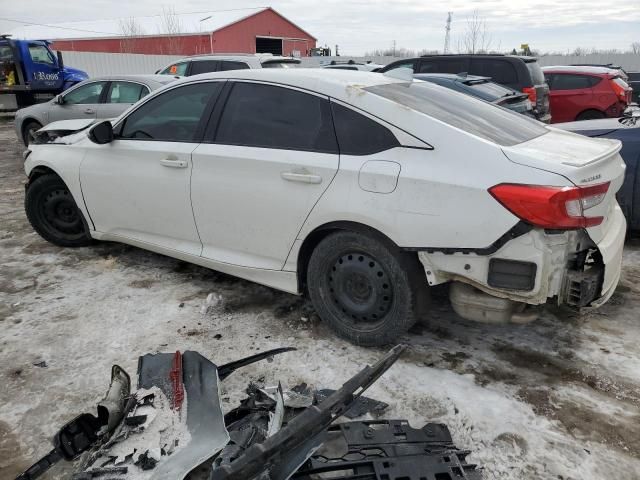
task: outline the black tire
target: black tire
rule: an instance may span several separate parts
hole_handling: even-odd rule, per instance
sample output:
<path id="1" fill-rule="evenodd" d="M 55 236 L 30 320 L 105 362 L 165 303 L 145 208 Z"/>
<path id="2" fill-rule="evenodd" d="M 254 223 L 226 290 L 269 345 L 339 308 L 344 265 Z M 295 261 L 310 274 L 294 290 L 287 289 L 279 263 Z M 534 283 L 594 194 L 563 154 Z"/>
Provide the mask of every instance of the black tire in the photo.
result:
<path id="1" fill-rule="evenodd" d="M 421 288 L 414 288 L 416 267 L 414 257 L 410 259 L 384 240 L 352 231 L 340 231 L 326 236 L 315 248 L 309 261 L 307 272 L 307 283 L 309 295 L 318 314 L 325 321 L 342 337 L 362 346 L 375 346 L 388 344 L 404 333 L 415 323 L 416 297 Z M 426 289 L 426 279 L 422 269 L 422 280 Z"/>
<path id="2" fill-rule="evenodd" d="M 29 146 L 30 142 L 34 139 L 33 134 L 43 126 L 40 123 L 34 120 L 29 120 L 23 125 L 22 130 L 23 142 L 25 146 Z"/>
<path id="3" fill-rule="evenodd" d="M 56 245 L 64 247 L 77 247 L 86 246 L 92 243 L 82 213 L 78 208 L 70 192 L 60 177 L 54 174 L 47 174 L 39 177 L 29 184 L 25 197 L 25 209 L 28 220 L 36 232 L 46 240 Z"/>
<path id="4" fill-rule="evenodd" d="M 580 113 L 576 118 L 577 121 L 589 120 L 600 119 L 605 118 L 605 114 L 597 110 L 587 110 L 585 111 Z"/>

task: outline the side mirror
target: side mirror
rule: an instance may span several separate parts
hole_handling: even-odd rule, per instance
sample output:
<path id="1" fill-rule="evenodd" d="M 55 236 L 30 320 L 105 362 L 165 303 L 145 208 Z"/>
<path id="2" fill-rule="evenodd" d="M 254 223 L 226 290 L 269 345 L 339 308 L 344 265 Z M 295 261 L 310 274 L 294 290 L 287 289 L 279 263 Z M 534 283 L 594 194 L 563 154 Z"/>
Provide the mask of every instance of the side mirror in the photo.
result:
<path id="1" fill-rule="evenodd" d="M 58 66 L 61 71 L 64 67 L 64 63 L 62 53 L 61 51 L 56 51 L 57 58 L 58 62 Z"/>
<path id="2" fill-rule="evenodd" d="M 90 130 L 89 135 L 90 140 L 95 143 L 100 145 L 109 143 L 113 141 L 114 137 L 113 126 L 109 120 L 105 120 L 97 124 Z"/>

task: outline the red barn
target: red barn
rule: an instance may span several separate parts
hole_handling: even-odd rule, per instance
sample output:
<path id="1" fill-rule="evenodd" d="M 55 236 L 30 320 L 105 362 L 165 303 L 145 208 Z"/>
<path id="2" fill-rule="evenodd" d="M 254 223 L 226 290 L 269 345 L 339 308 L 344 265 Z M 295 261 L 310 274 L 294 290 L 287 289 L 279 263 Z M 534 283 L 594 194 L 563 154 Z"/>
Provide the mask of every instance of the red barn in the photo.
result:
<path id="1" fill-rule="evenodd" d="M 25 27 L 13 33 L 14 38 L 45 38 L 53 40 L 53 49 L 68 51 L 185 55 L 211 53 L 269 53 L 288 56 L 308 56 L 310 50 L 316 46 L 316 38 L 273 9 L 269 7 L 257 9 L 241 9 L 195 14 L 173 14 L 173 23 L 178 25 L 180 31 L 189 33 L 168 34 L 164 33 L 146 33 L 151 31 L 162 32 L 162 15 L 129 19 L 125 22 L 114 20 L 102 20 L 91 22 L 75 22 L 53 25 L 44 28 L 32 26 Z M 135 24 L 136 35 L 126 34 L 126 22 Z"/>

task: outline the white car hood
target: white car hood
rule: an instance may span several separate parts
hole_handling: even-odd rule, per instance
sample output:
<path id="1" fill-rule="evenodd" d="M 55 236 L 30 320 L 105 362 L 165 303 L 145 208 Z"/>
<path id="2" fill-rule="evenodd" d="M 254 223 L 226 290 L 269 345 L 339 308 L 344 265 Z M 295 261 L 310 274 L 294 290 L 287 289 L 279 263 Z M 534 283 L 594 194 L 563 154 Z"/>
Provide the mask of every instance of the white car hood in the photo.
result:
<path id="1" fill-rule="evenodd" d="M 86 128 L 96 121 L 96 119 L 73 119 L 69 120 L 63 120 L 49 123 L 45 126 L 39 130 L 40 132 L 51 131 L 67 131 L 70 133 L 76 132 L 85 128 Z"/>

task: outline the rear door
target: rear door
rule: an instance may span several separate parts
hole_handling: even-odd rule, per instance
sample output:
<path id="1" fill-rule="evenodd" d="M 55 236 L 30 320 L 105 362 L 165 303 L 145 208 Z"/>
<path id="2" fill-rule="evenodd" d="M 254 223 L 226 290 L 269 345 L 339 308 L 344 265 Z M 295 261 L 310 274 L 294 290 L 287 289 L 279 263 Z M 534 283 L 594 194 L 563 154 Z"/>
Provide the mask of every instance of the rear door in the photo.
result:
<path id="1" fill-rule="evenodd" d="M 553 123 L 574 121 L 580 113 L 594 107 L 591 77 L 585 75 L 561 73 L 554 73 L 546 77 L 549 84 L 550 107 Z"/>
<path id="2" fill-rule="evenodd" d="M 118 81 L 111 81 L 108 87 L 104 100 L 98 107 L 97 118 L 105 119 L 106 118 L 115 118 L 121 115 L 127 109 L 136 102 L 150 93 L 149 87 L 141 83 L 120 80 Z"/>
<path id="3" fill-rule="evenodd" d="M 88 82 L 67 91 L 61 95 L 63 101 L 62 105 L 51 101 L 49 112 L 49 122 L 72 119 L 95 119 L 108 83 L 107 81 L 97 81 L 95 82 Z"/>
<path id="4" fill-rule="evenodd" d="M 204 141 L 193 152 L 192 198 L 194 215 L 203 245 L 203 256 L 221 262 L 248 267 L 281 270 L 296 237 L 310 211 L 334 178 L 338 168 L 339 159 L 329 100 L 325 97 L 291 88 L 262 83 L 238 81 L 229 84 L 230 92 L 224 105 L 217 105 L 213 116 L 219 120 L 208 128 Z"/>
<path id="5" fill-rule="evenodd" d="M 117 239 L 149 245 L 197 256 L 201 254 L 201 245 L 193 215 L 190 193 L 190 181 L 192 173 L 191 155 L 199 141 L 210 100 L 221 90 L 220 82 L 202 82 L 172 88 L 152 98 L 133 111 L 115 128 L 116 139 L 105 146 L 88 143 L 87 152 L 80 168 L 80 179 L 86 205 L 96 229 Z"/>

